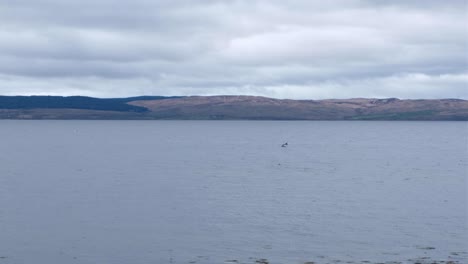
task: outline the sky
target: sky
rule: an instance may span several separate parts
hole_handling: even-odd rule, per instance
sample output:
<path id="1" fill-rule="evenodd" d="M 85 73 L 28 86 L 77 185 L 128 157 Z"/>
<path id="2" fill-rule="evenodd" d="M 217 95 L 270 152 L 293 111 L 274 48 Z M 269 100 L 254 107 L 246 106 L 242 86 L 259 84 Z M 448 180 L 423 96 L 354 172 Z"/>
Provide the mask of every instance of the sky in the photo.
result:
<path id="1" fill-rule="evenodd" d="M 0 95 L 80 95 L 100 97 L 121 97 L 145 95 L 254 95 L 278 98 L 303 99 L 347 98 L 365 97 L 372 98 L 468 98 L 468 0 L 336 0 L 330 1 L 308 0 L 129 0 L 0 0 Z"/>

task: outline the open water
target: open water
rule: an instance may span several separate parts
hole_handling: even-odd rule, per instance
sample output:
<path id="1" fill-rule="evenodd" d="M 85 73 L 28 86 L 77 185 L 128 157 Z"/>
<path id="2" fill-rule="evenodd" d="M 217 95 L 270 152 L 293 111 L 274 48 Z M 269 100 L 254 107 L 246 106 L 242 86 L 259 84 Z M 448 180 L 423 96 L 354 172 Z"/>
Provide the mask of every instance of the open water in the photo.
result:
<path id="1" fill-rule="evenodd" d="M 389 122 L 229 121 L 0 121 L 0 264 L 32 264 L 75 263 L 89 264 L 244 263 L 301 264 L 310 261 L 317 263 L 361 263 L 372 262 L 431 263 L 436 260 L 468 263 L 467 179 L 468 175 L 468 122 Z"/>

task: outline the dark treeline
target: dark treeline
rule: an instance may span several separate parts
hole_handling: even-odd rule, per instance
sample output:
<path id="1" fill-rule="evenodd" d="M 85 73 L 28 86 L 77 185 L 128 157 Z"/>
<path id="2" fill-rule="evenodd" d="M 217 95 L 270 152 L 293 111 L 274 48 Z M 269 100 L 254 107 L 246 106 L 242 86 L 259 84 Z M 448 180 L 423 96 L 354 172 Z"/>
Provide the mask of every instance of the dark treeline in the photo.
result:
<path id="1" fill-rule="evenodd" d="M 0 96 L 0 109 L 24 109 L 47 108 L 63 108 L 97 110 L 117 111 L 130 112 L 145 112 L 148 110 L 144 107 L 129 105 L 127 102 L 139 100 L 161 100 L 175 97 L 153 96 L 146 96 L 123 98 L 96 98 L 81 96 L 72 96 L 68 97 L 56 96 Z"/>

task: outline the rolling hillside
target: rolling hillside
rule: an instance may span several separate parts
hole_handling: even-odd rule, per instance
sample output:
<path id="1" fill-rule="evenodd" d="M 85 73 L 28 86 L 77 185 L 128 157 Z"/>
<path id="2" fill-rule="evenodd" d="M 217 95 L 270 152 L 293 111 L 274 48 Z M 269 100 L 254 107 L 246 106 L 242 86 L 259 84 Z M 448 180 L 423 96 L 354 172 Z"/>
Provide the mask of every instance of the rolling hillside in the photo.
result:
<path id="1" fill-rule="evenodd" d="M 179 97 L 146 96 L 138 97 L 104 99 L 78 96 L 70 97 L 44 96 L 0 96 L 0 119 L 163 119 L 186 120 L 464 120 L 468 120 L 468 101 L 457 99 L 415 100 L 402 100 L 394 98 L 384 99 L 367 99 L 363 98 L 349 99 L 307 100 L 285 100 L 251 96 L 201 96 Z"/>

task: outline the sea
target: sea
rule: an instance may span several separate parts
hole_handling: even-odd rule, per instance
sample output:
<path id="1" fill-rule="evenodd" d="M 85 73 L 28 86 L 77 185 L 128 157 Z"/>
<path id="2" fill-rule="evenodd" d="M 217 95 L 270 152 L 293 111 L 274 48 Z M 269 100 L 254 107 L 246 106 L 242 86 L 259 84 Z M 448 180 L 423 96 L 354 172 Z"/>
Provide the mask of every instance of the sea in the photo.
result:
<path id="1" fill-rule="evenodd" d="M 224 264 L 382 263 L 468 263 L 468 122 L 349 121 L 103 121 L 1 120 L 0 125 L 0 264 L 170 264 L 175 263 Z"/>

